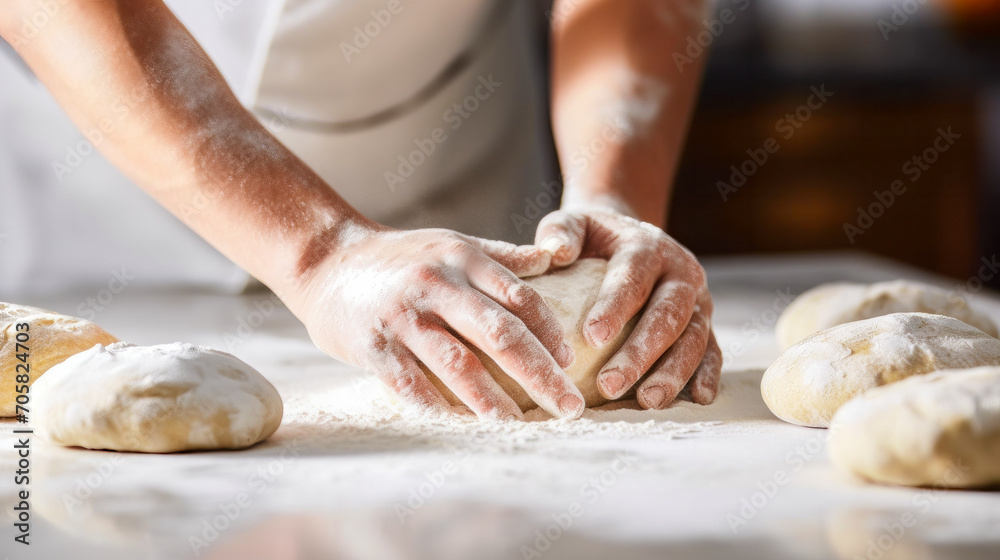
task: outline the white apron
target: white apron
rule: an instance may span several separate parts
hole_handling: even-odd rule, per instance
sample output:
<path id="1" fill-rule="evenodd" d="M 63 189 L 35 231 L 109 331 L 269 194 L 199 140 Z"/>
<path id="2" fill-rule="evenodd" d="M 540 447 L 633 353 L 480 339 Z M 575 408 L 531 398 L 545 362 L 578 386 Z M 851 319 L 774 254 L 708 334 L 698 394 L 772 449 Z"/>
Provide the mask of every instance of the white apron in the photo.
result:
<path id="1" fill-rule="evenodd" d="M 543 192 L 542 183 L 556 177 L 547 127 L 536 4 L 526 0 L 288 0 L 284 2 L 167 0 L 168 5 L 213 58 L 237 96 L 272 132 L 366 216 L 395 227 L 447 227 L 472 234 L 519 241 L 530 241 L 534 228 L 523 223 L 527 198 Z M 13 54 L 2 53 L 0 63 L 0 300 L 73 289 L 84 292 L 102 288 L 125 271 L 131 286 L 196 286 L 231 292 L 243 290 L 252 279 L 161 208 L 102 158 Z"/>

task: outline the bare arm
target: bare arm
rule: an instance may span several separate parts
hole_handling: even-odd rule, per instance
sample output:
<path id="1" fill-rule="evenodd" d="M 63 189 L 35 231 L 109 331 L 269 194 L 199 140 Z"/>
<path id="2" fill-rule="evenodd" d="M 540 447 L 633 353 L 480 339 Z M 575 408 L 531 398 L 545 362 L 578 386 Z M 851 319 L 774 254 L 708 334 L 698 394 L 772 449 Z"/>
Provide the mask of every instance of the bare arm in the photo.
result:
<path id="1" fill-rule="evenodd" d="M 649 223 L 663 228 L 673 179 L 694 105 L 707 53 L 679 65 L 672 55 L 685 53 L 686 40 L 700 32 L 706 4 L 700 0 L 561 0 L 555 5 L 553 21 L 553 123 L 559 154 L 567 180 L 564 207 L 596 202 L 612 205 Z"/>
<path id="2" fill-rule="evenodd" d="M 8 0 L 0 14 L 0 30 L 82 131 L 114 128 L 98 146 L 101 152 L 151 195 L 209 242 L 280 294 L 295 294 L 303 276 L 336 245 L 336 239 L 347 231 L 374 227 L 271 135 L 239 103 L 215 67 L 187 31 L 159 0 L 97 1 L 68 1 L 31 40 L 16 36 L 16 24 L 41 9 L 33 0 Z"/>
<path id="3" fill-rule="evenodd" d="M 549 255 L 536 248 L 479 239 L 444 230 L 395 231 L 364 218 L 270 134 L 239 103 L 202 49 L 160 0 L 67 0 L 37 35 L 23 41 L 15 27 L 40 9 L 33 0 L 4 0 L 0 5 L 0 33 L 12 44 L 81 130 L 100 129 L 113 120 L 115 127 L 97 148 L 164 206 L 222 252 L 273 289 L 307 327 L 315 343 L 330 355 L 373 372 L 411 404 L 446 407 L 444 398 L 419 367 L 421 361 L 479 416 L 519 418 L 522 413 L 467 347 L 474 343 L 505 369 L 539 405 L 558 417 L 580 416 L 584 399 L 562 370 L 573 359 L 558 322 L 541 298 L 516 276 L 537 274 L 549 267 Z"/>
<path id="4" fill-rule="evenodd" d="M 598 387 L 607 398 L 617 398 L 638 383 L 638 402 L 645 408 L 664 408 L 687 386 L 694 402 L 710 404 L 716 396 L 721 368 L 721 353 L 711 330 L 712 301 L 707 288 L 705 272 L 693 255 L 663 231 L 672 184 L 700 81 L 704 56 L 677 64 L 674 53 L 684 53 L 686 40 L 700 32 L 706 4 L 700 0 L 557 0 L 553 12 L 553 128 L 565 182 L 562 208 L 544 217 L 536 233 L 536 243 L 553 253 L 553 265 L 565 265 L 584 255 L 609 259 L 609 269 L 599 296 L 585 322 L 584 337 L 597 348 L 612 340 L 630 318 L 642 312 L 634 332 L 598 375 Z"/>

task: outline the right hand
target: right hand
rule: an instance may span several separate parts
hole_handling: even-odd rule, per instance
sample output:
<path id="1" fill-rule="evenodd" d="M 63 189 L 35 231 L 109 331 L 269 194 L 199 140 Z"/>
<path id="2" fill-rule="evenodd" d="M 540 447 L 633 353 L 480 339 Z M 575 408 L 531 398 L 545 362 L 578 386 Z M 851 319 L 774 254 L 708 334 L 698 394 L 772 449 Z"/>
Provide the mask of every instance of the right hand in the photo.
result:
<path id="1" fill-rule="evenodd" d="M 549 266 L 550 256 L 541 249 L 470 237 L 449 230 L 431 229 L 404 231 L 381 229 L 365 232 L 334 251 L 313 267 L 295 300 L 297 315 L 303 320 L 313 341 L 328 355 L 370 371 L 407 402 L 429 408 L 444 408 L 448 404 L 418 365 L 418 359 L 478 416 L 505 419 L 524 419 L 518 405 L 498 385 L 470 349 L 472 344 L 493 359 L 542 408 L 557 418 L 579 418 L 585 406 L 582 395 L 562 369 L 574 361 L 572 350 L 566 345 L 560 324 L 539 295 L 519 278 L 543 273 Z"/>

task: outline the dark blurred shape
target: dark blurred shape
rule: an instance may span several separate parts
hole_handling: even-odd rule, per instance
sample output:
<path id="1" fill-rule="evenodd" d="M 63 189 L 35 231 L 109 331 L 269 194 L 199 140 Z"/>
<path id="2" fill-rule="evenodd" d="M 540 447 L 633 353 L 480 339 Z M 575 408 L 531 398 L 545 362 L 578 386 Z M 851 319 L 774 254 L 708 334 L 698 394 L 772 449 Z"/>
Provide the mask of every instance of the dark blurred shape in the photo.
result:
<path id="1" fill-rule="evenodd" d="M 714 39 L 703 90 L 677 180 L 669 232 L 700 255 L 735 253 L 856 249 L 877 253 L 963 280 L 978 275 L 982 259 L 1000 255 L 1000 61 L 1000 2 L 981 0 L 853 0 L 841 2 L 814 2 L 803 0 L 719 0 L 717 9 L 731 8 L 737 17 Z M 995 274 L 987 283 L 1000 287 L 1000 274 Z"/>

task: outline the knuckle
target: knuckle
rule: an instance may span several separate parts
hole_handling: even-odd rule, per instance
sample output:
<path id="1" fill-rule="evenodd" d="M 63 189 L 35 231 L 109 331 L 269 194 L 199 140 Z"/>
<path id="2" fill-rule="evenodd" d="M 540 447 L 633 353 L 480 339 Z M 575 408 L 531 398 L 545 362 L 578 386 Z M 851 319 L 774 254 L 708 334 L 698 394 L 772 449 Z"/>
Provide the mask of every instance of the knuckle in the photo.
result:
<path id="1" fill-rule="evenodd" d="M 483 324 L 483 334 L 488 344 L 495 350 L 503 350 L 515 344 L 520 338 L 521 332 L 526 328 L 523 322 L 510 314 L 493 311 L 487 314 L 486 319 Z"/>
<path id="2" fill-rule="evenodd" d="M 406 392 L 416 385 L 416 377 L 412 374 L 403 370 L 402 372 L 396 372 L 393 376 L 393 385 L 398 392 Z"/>
<path id="3" fill-rule="evenodd" d="M 456 236 L 448 236 L 442 243 L 442 250 L 446 256 L 465 258 L 471 254 L 474 248 L 466 241 Z"/>
<path id="4" fill-rule="evenodd" d="M 655 314 L 654 317 L 659 321 L 664 322 L 667 327 L 676 332 L 682 321 L 684 310 L 676 300 L 667 298 L 658 301 L 652 309 Z"/>
<path id="5" fill-rule="evenodd" d="M 444 280 L 444 273 L 440 266 L 433 264 L 422 264 L 415 267 L 412 271 L 411 280 L 417 283 L 415 287 L 421 289 L 425 286 L 439 283 Z"/>
<path id="6" fill-rule="evenodd" d="M 707 275 L 702 265 L 695 259 L 693 259 L 692 264 L 690 268 L 692 277 L 692 283 L 697 286 L 707 286 Z"/>
<path id="7" fill-rule="evenodd" d="M 458 375 L 471 370 L 476 359 L 467 349 L 457 344 L 449 344 L 444 347 L 440 356 L 440 361 L 441 365 L 449 375 L 453 376 Z"/>
<path id="8" fill-rule="evenodd" d="M 519 308 L 531 305 L 535 305 L 541 302 L 541 298 L 536 291 L 525 283 L 520 281 L 512 282 L 505 286 L 504 291 L 504 297 L 511 305 Z"/>

